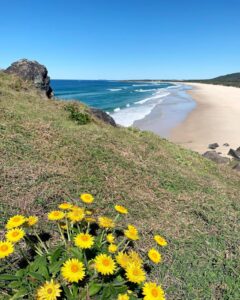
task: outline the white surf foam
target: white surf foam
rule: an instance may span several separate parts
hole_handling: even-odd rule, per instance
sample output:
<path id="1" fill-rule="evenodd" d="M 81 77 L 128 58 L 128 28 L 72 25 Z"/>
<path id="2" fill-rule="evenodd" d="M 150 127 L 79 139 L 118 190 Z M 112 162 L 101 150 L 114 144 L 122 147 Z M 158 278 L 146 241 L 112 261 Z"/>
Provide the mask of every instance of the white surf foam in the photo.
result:
<path id="1" fill-rule="evenodd" d="M 111 89 L 108 89 L 108 90 L 113 92 L 117 91 L 121 91 L 123 89 L 121 88 L 115 88 Z"/>
<path id="2" fill-rule="evenodd" d="M 170 93 L 160 94 L 157 93 L 155 96 L 155 93 L 153 97 L 149 97 L 145 99 L 135 102 L 133 103 L 138 104 L 143 104 L 149 101 L 160 98 L 168 96 Z"/>
<path id="3" fill-rule="evenodd" d="M 155 91 L 158 89 L 138 89 L 133 91 L 137 92 L 146 92 Z"/>
<path id="4" fill-rule="evenodd" d="M 114 112 L 117 112 L 121 110 L 119 107 L 117 108 L 116 109 L 115 107 Z"/>
<path id="5" fill-rule="evenodd" d="M 134 122 L 138 120 L 142 119 L 151 113 L 152 109 L 158 104 L 162 103 L 163 102 L 163 98 L 169 95 L 171 93 L 163 93 L 163 91 L 157 91 L 159 92 L 153 94 L 153 96 L 139 101 L 135 102 L 135 105 L 120 110 L 119 108 L 115 109 L 113 113 L 110 115 L 115 119 L 116 123 L 126 127 L 133 125 Z"/>

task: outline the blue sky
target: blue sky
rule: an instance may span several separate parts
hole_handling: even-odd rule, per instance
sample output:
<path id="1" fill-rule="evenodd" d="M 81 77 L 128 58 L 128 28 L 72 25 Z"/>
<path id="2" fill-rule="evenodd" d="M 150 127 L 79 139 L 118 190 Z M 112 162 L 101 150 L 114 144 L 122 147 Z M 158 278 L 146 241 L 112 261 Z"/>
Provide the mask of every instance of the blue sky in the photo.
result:
<path id="1" fill-rule="evenodd" d="M 168 78 L 184 79 L 193 78 L 208 78 L 227 73 L 240 72 L 240 0 L 116 0 L 13 0 L 9 1 L 1 1 L 0 22 L 0 68 L 5 68 L 12 62 L 21 58 L 34 59 L 47 66 L 51 78 L 82 79 L 134 79 L 151 78 L 155 79 Z"/>

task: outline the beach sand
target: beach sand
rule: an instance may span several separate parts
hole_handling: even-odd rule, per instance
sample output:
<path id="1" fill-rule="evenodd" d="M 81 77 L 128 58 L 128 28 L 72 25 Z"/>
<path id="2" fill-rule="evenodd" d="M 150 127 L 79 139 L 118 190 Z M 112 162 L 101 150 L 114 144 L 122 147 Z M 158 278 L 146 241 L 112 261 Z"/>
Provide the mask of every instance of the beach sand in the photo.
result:
<path id="1" fill-rule="evenodd" d="M 171 129 L 168 139 L 173 142 L 198 152 L 203 153 L 208 150 L 208 144 L 216 142 L 221 146 L 216 150 L 225 155 L 229 152 L 229 148 L 222 145 L 227 142 L 231 148 L 235 149 L 240 146 L 240 88 L 228 87 L 216 85 L 189 83 L 188 85 L 193 86 L 193 90 L 187 91 L 196 102 L 196 107 L 188 115 L 183 122 L 179 123 L 175 128 Z"/>

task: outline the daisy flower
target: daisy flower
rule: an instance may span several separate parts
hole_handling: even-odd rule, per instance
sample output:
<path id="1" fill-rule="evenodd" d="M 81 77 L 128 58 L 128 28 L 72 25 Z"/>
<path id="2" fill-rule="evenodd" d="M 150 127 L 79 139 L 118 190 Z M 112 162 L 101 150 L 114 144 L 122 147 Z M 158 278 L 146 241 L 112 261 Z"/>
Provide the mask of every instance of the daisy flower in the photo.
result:
<path id="1" fill-rule="evenodd" d="M 25 231 L 23 229 L 19 228 L 15 228 L 10 230 L 6 233 L 6 239 L 11 242 L 14 243 L 18 242 L 19 241 L 24 237 L 25 233 Z"/>
<path id="2" fill-rule="evenodd" d="M 87 233 L 79 233 L 74 239 L 75 245 L 80 248 L 84 249 L 88 249 L 92 247 L 94 243 L 94 237 L 91 235 Z"/>
<path id="3" fill-rule="evenodd" d="M 37 291 L 37 296 L 39 300 L 56 300 L 58 296 L 59 298 L 61 293 L 60 284 L 56 283 L 55 284 L 52 278 L 51 281 L 49 281 L 45 282 L 43 286 L 40 287 Z"/>
<path id="4" fill-rule="evenodd" d="M 148 256 L 151 261 L 156 264 L 160 263 L 161 259 L 161 254 L 155 249 L 153 248 L 148 251 Z"/>
<path id="5" fill-rule="evenodd" d="M 14 252 L 14 248 L 13 244 L 8 241 L 0 241 L 0 259 L 4 258 L 8 256 Z"/>
<path id="6" fill-rule="evenodd" d="M 162 246 L 166 246 L 167 245 L 167 241 L 162 237 L 160 235 L 156 235 L 155 234 L 154 239 L 158 245 Z"/>
<path id="7" fill-rule="evenodd" d="M 12 217 L 8 220 L 8 221 L 6 225 L 6 228 L 9 229 L 10 229 L 21 226 L 24 222 L 25 223 L 26 220 L 24 216 L 20 215 L 16 215 Z"/>
<path id="8" fill-rule="evenodd" d="M 143 289 L 144 300 L 165 300 L 165 297 L 163 289 L 155 283 L 151 282 L 144 284 Z"/>
<path id="9" fill-rule="evenodd" d="M 48 212 L 48 219 L 52 221 L 57 221 L 63 219 L 65 215 L 64 212 L 57 210 L 53 211 L 52 210 L 49 214 Z"/>
<path id="10" fill-rule="evenodd" d="M 82 262 L 77 259 L 68 259 L 64 264 L 61 269 L 61 272 L 64 279 L 69 282 L 77 282 L 85 277 L 85 268 Z"/>
<path id="11" fill-rule="evenodd" d="M 119 205 L 115 205 L 114 207 L 116 211 L 122 214 L 127 214 L 128 212 L 127 208 L 126 208 L 123 206 Z"/>
<path id="12" fill-rule="evenodd" d="M 93 202 L 94 201 L 94 197 L 90 194 L 85 193 L 80 195 L 80 199 L 85 203 L 89 204 Z"/>
<path id="13" fill-rule="evenodd" d="M 116 269 L 116 265 L 113 259 L 109 256 L 105 254 L 100 254 L 96 256 L 95 261 L 95 267 L 97 271 L 103 275 L 112 275 Z"/>

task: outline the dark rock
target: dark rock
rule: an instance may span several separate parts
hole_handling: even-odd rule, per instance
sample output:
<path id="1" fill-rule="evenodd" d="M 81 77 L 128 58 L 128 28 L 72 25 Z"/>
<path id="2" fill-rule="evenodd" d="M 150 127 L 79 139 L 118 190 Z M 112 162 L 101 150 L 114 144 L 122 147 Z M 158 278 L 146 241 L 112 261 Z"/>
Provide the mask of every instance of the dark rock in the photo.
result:
<path id="1" fill-rule="evenodd" d="M 90 108 L 90 113 L 91 113 L 96 117 L 106 123 L 111 125 L 112 126 L 116 127 L 117 126 L 114 120 L 110 115 L 103 111 L 99 109 L 94 108 Z"/>
<path id="2" fill-rule="evenodd" d="M 219 144 L 217 143 L 212 143 L 214 144 L 209 144 L 208 148 L 210 149 L 214 149 L 213 150 L 217 148 L 218 146 L 219 148 Z"/>
<path id="3" fill-rule="evenodd" d="M 240 163 L 237 163 L 233 168 L 234 170 L 240 172 Z"/>
<path id="4" fill-rule="evenodd" d="M 224 143 L 223 146 L 227 147 L 231 146 L 227 143 Z"/>
<path id="5" fill-rule="evenodd" d="M 239 147 L 236 149 L 237 153 L 238 151 L 240 155 L 240 147 Z"/>
<path id="6" fill-rule="evenodd" d="M 11 66 L 6 69 L 5 72 L 9 74 L 14 74 L 18 76 L 24 80 L 31 81 L 34 83 L 35 87 L 45 92 L 48 98 L 51 98 L 53 95 L 53 91 L 51 87 L 50 86 L 50 77 L 48 76 L 48 72 L 47 68 L 43 65 L 40 64 L 36 61 L 30 61 L 26 59 L 22 59 L 11 64 Z"/>
<path id="7" fill-rule="evenodd" d="M 203 156 L 204 157 L 213 161 L 219 164 L 225 164 L 229 162 L 229 159 L 225 157 L 220 156 L 216 151 L 208 151 L 204 153 Z"/>
<path id="8" fill-rule="evenodd" d="M 230 149 L 228 153 L 228 155 L 229 155 L 235 158 L 236 159 L 240 160 L 240 152 L 237 151 L 233 149 Z"/>

